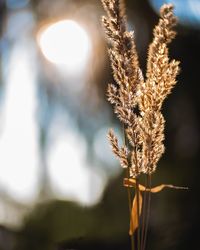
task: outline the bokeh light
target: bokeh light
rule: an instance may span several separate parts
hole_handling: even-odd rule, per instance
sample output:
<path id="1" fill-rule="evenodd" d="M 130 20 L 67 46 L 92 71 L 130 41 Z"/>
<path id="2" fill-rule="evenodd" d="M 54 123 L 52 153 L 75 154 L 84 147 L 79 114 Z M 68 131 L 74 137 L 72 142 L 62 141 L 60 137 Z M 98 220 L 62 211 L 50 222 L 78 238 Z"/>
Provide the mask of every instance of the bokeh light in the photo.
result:
<path id="1" fill-rule="evenodd" d="M 38 157 L 39 150 L 38 143 L 38 127 L 36 123 L 35 114 L 37 108 L 35 78 L 35 67 L 31 47 L 31 43 L 25 44 L 22 42 L 14 47 L 11 53 L 10 62 L 7 73 L 6 81 L 5 100 L 2 106 L 2 115 L 3 121 L 1 130 L 0 147 L 0 173 L 1 171 L 0 179 L 0 183 L 13 198 L 24 203 L 28 203 L 36 199 L 37 193 L 37 178 L 39 158 Z"/>
<path id="2" fill-rule="evenodd" d="M 52 63 L 60 65 L 64 65 L 66 70 L 72 72 L 76 72 L 83 69 L 88 59 L 91 45 L 88 35 L 85 31 L 79 24 L 72 20 L 62 20 L 50 25 L 39 32 L 38 41 L 43 54 Z"/>
<path id="3" fill-rule="evenodd" d="M 104 188 L 105 182 L 104 177 L 100 171 L 95 171 L 95 169 L 88 166 L 88 163 L 86 159 L 86 142 L 82 135 L 68 128 L 68 132 L 64 131 L 60 128 L 60 131 L 57 131 L 57 136 L 54 135 L 53 146 L 49 145 L 48 152 L 49 157 L 48 158 L 49 173 L 53 191 L 60 197 L 66 199 L 75 201 L 82 204 L 92 205 L 98 202 L 102 194 Z M 95 187 L 91 188 L 91 187 L 95 182 Z"/>

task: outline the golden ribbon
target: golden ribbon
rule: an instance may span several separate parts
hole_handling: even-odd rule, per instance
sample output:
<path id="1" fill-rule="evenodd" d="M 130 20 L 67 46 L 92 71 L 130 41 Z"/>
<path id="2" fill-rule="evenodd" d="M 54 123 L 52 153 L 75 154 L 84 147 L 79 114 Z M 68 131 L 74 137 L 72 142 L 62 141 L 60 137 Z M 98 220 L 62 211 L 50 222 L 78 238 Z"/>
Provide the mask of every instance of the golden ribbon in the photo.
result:
<path id="1" fill-rule="evenodd" d="M 141 192 L 146 192 L 157 193 L 161 191 L 165 188 L 178 189 L 185 190 L 189 189 L 186 187 L 182 187 L 176 186 L 169 184 L 162 184 L 158 186 L 151 188 L 151 189 L 139 184 L 139 193 L 138 191 L 139 197 L 139 215 L 141 215 L 142 209 L 142 202 L 143 200 Z M 129 234 L 132 235 L 133 235 L 139 224 L 137 213 L 137 208 L 138 210 L 137 203 L 137 193 L 136 193 L 134 198 L 133 201 L 131 213 L 130 223 L 130 227 Z M 123 183 L 125 187 L 132 187 L 136 188 L 136 180 L 133 178 L 124 178 L 124 182 Z"/>

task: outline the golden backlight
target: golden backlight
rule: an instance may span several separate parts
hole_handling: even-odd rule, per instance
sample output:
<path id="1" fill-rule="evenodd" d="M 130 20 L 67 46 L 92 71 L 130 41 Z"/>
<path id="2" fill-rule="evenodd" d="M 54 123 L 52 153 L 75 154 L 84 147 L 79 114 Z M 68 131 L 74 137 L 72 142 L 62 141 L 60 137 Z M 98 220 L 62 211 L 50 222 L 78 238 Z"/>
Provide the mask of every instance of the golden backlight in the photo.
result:
<path id="1" fill-rule="evenodd" d="M 38 41 L 40 47 L 44 56 L 51 62 L 60 65 L 64 65 L 67 71 L 71 71 L 76 72 L 82 70 L 86 64 L 90 53 L 90 46 L 91 48 L 90 40 L 87 34 L 83 28 L 76 22 L 71 20 L 62 20 L 50 25 L 43 29 L 39 32 Z"/>

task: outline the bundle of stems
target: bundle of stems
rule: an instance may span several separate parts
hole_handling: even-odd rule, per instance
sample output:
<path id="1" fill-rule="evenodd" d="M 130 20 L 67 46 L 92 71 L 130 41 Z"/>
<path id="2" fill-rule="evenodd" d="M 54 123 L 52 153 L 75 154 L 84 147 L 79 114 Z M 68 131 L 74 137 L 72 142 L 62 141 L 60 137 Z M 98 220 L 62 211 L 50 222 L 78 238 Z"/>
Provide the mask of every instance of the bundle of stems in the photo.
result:
<path id="1" fill-rule="evenodd" d="M 160 19 L 153 32 L 153 40 L 149 47 L 147 61 L 146 77 L 140 69 L 133 31 L 128 31 L 125 10 L 125 4 L 123 0 L 101 0 L 107 15 L 102 17 L 102 23 L 110 46 L 108 50 L 111 62 L 115 84 L 109 84 L 107 92 L 108 100 L 114 107 L 114 111 L 118 117 L 122 124 L 124 135 L 124 144 L 119 146 L 117 138 L 112 129 L 109 131 L 108 136 L 113 152 L 119 160 L 122 168 L 126 169 L 126 173 L 125 186 L 127 187 L 130 212 L 130 233 L 133 250 L 134 244 L 138 250 L 144 250 L 146 245 L 152 188 L 151 185 L 151 176 L 156 170 L 157 164 L 159 160 L 164 152 L 164 129 L 165 121 L 161 111 L 163 102 L 176 83 L 176 77 L 179 71 L 179 62 L 175 60 L 169 60 L 168 45 L 177 34 L 174 30 L 177 20 L 173 13 L 173 5 L 169 4 L 164 4 L 160 10 Z M 140 184 L 140 175 L 145 175 L 146 180 L 145 187 Z M 133 200 L 130 188 L 131 186 L 135 188 L 135 197 Z M 137 227 L 137 235 L 135 245 L 133 240 L 133 234 Z M 153 190 L 160 191 L 163 186 Z M 142 206 L 142 199 L 141 190 L 143 193 L 143 209 Z"/>

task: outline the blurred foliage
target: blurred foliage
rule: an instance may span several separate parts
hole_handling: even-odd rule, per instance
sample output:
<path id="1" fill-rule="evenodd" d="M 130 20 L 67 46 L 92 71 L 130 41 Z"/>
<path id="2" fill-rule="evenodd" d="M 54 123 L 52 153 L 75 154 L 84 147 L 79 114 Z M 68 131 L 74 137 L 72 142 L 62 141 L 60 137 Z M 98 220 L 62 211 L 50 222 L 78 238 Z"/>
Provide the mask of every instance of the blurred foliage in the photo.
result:
<path id="1" fill-rule="evenodd" d="M 71 202 L 63 201 L 53 201 L 42 204 L 38 204 L 31 214 L 26 219 L 24 227 L 19 233 L 20 236 L 18 249 L 22 250 L 25 249 L 35 250 L 39 248 L 45 250 L 54 249 L 60 245 L 65 245 L 68 249 L 69 245 L 73 248 L 84 249 L 85 245 L 90 249 L 95 249 L 90 247 L 95 245 L 96 250 L 100 243 L 105 246 L 109 246 L 111 250 L 113 243 L 115 247 L 119 242 L 119 245 L 127 244 L 128 220 L 128 208 L 126 190 L 122 186 L 122 177 L 112 180 L 106 190 L 102 201 L 97 205 L 93 207 L 83 207 Z"/>

